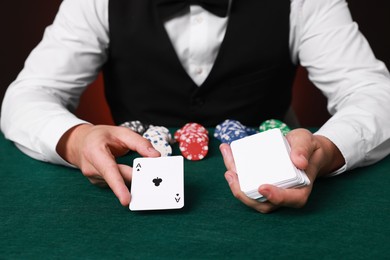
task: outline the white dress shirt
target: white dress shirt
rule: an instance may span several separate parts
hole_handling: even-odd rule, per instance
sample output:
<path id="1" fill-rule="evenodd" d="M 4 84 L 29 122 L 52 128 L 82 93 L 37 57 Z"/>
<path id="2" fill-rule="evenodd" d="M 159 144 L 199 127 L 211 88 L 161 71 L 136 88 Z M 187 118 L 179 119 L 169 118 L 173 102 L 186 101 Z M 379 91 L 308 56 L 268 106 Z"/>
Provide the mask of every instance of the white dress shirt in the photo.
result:
<path id="1" fill-rule="evenodd" d="M 384 64 L 376 59 L 364 36 L 359 32 L 357 24 L 353 22 L 345 0 L 291 0 L 290 25 L 290 51 L 292 61 L 307 68 L 310 79 L 328 99 L 328 109 L 333 116 L 317 133 L 330 139 L 341 151 L 347 162 L 337 173 L 356 167 L 374 163 L 390 153 L 390 75 Z M 58 164 L 69 165 L 56 152 L 56 145 L 63 134 L 73 126 L 86 122 L 69 113 L 77 107 L 80 96 L 85 89 L 97 76 L 102 66 L 107 59 L 107 50 L 109 46 L 108 0 L 64 0 L 52 25 L 47 28 L 42 41 L 30 54 L 21 73 L 8 89 L 3 101 L 1 120 L 1 129 L 7 138 L 15 142 L 19 149 L 33 158 Z M 166 22 L 165 27 L 180 60 L 189 75 L 199 86 L 206 79 L 212 67 L 226 30 L 228 18 L 216 17 L 198 6 L 192 6 L 189 12 Z"/>

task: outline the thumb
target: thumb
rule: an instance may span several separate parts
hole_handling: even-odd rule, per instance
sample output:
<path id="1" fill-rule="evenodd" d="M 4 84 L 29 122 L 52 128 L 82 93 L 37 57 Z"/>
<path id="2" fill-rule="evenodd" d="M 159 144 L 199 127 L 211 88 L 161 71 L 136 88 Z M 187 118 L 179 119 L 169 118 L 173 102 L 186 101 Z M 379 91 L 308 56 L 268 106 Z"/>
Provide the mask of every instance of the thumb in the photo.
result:
<path id="1" fill-rule="evenodd" d="M 260 186 L 258 190 L 260 194 L 261 194 L 272 204 L 280 207 L 281 206 L 297 208 L 303 207 L 306 204 L 308 196 L 310 193 L 309 189 L 285 189 L 267 184 L 265 184 Z"/>
<path id="2" fill-rule="evenodd" d="M 304 170 L 308 167 L 311 156 L 315 148 L 313 144 L 313 139 L 311 133 L 306 130 L 302 129 L 298 129 L 290 132 L 286 137 L 290 145 L 291 149 L 290 157 L 295 166 L 300 169 Z"/>

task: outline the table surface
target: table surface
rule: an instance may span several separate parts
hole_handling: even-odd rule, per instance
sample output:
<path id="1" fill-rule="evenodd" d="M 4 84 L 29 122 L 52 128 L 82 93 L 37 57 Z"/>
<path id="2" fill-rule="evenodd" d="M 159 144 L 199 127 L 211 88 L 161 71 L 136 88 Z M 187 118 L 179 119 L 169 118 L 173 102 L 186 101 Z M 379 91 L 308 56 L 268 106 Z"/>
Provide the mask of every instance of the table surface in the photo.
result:
<path id="1" fill-rule="evenodd" d="M 287 258 L 294 257 L 301 259 L 315 258 L 328 259 L 390 259 L 390 212 L 389 208 L 390 188 L 390 156 L 375 165 L 354 170 L 339 176 L 317 180 L 307 205 L 301 209 L 282 208 L 271 214 L 260 214 L 242 204 L 233 197 L 223 175 L 225 170 L 218 146 L 220 141 L 210 138 L 210 150 L 207 157 L 200 161 L 185 161 L 185 207 L 180 210 L 133 212 L 121 206 L 111 190 L 95 187 L 77 170 L 34 160 L 24 155 L 0 134 L 0 170 L 1 174 L 0 189 L 0 259 L 67 258 L 91 258 L 102 259 L 121 258 L 218 259 L 222 258 L 239 259 Z M 131 165 L 136 153 L 119 159 L 123 163 Z M 179 154 L 178 148 L 174 145 L 174 153 Z"/>

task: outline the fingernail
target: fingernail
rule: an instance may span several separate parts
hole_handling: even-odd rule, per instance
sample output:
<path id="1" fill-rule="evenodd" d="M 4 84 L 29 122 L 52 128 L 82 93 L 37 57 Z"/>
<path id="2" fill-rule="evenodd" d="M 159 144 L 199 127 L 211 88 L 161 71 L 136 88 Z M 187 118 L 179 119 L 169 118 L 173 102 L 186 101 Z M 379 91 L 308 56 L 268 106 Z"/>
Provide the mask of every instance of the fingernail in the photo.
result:
<path id="1" fill-rule="evenodd" d="M 267 198 L 268 198 L 269 194 L 270 194 L 269 190 L 265 189 L 261 189 L 263 188 L 261 186 L 259 189 L 260 194 Z"/>

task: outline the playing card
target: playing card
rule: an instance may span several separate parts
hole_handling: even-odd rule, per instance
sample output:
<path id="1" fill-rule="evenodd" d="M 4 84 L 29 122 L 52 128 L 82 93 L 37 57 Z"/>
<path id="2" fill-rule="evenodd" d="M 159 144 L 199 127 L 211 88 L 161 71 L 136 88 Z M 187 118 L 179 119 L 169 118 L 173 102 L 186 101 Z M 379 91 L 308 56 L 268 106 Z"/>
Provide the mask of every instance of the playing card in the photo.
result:
<path id="1" fill-rule="evenodd" d="M 182 156 L 170 156 L 168 157 L 146 158 L 136 158 L 133 162 L 133 171 L 131 187 L 131 193 L 132 197 L 129 207 L 131 211 L 146 210 L 176 209 L 184 207 L 184 165 Z"/>
<path id="2" fill-rule="evenodd" d="M 290 147 L 287 141 L 279 129 L 272 129 L 231 142 L 231 147 L 234 159 L 241 190 L 249 197 L 262 201 L 264 201 L 263 197 L 258 191 L 258 187 L 263 184 L 270 184 L 284 188 L 294 188 L 310 184 L 310 182 L 304 171 L 297 169 L 292 162 L 290 158 Z"/>

